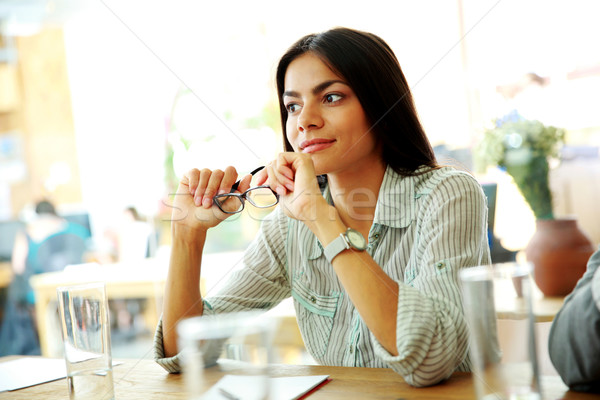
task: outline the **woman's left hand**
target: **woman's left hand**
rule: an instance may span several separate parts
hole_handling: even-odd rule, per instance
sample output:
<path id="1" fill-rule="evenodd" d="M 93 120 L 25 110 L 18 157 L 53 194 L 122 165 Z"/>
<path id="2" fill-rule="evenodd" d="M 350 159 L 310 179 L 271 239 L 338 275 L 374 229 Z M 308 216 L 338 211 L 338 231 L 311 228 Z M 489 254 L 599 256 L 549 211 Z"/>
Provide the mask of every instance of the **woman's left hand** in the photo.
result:
<path id="1" fill-rule="evenodd" d="M 310 155 L 292 152 L 285 152 L 278 155 L 277 159 L 270 163 L 261 171 L 257 175 L 259 185 L 268 184 L 280 197 L 280 202 L 286 215 L 292 218 L 303 221 L 314 221 L 317 217 L 320 207 L 327 207 L 327 204 L 321 193 L 316 176 L 314 165 Z"/>

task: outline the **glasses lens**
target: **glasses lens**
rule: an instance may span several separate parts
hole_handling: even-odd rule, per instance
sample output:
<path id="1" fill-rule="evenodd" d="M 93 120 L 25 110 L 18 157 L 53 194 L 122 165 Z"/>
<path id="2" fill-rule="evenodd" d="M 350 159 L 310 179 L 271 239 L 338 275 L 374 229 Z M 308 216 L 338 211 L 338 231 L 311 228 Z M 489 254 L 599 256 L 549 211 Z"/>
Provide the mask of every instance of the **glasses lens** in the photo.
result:
<path id="1" fill-rule="evenodd" d="M 274 206 L 279 202 L 277 197 L 270 188 L 257 187 L 249 190 L 246 194 L 246 199 L 254 206 L 260 208 L 266 208 Z"/>
<path id="2" fill-rule="evenodd" d="M 214 200 L 222 211 L 226 213 L 231 213 L 229 214 L 237 213 L 243 210 L 244 206 L 243 201 L 239 196 L 224 194 L 222 195 L 218 195 L 214 197 Z"/>

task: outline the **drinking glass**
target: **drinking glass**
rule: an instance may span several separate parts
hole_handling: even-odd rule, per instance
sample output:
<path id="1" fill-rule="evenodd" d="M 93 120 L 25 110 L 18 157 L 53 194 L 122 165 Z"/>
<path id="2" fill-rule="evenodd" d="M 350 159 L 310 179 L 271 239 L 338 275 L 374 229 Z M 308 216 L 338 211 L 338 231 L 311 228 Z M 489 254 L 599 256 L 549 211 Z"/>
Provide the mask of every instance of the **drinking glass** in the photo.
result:
<path id="1" fill-rule="evenodd" d="M 66 363 L 68 391 L 71 400 L 114 400 L 114 393 L 108 310 L 105 285 L 100 282 L 80 285 L 59 287 L 57 291 L 64 346 L 64 355 Z"/>
<path id="2" fill-rule="evenodd" d="M 179 350 L 182 362 L 185 386 L 190 399 L 212 399 L 265 400 L 269 399 L 269 363 L 271 359 L 271 344 L 275 326 L 274 320 L 258 312 L 248 311 L 207 316 L 191 317 L 180 322 L 177 327 Z"/>
<path id="3" fill-rule="evenodd" d="M 503 263 L 462 269 L 459 273 L 463 295 L 465 315 L 467 320 L 470 334 L 470 353 L 473 364 L 473 377 L 477 398 L 483 400 L 540 400 L 541 396 L 535 334 L 531 292 L 532 288 L 531 277 L 532 266 L 528 263 Z"/>

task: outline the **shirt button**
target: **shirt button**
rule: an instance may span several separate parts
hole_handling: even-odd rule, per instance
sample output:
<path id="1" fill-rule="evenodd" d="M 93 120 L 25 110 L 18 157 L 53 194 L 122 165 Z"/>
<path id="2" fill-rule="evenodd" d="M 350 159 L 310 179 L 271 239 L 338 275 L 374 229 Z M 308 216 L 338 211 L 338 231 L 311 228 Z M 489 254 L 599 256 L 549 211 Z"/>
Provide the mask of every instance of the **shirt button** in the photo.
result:
<path id="1" fill-rule="evenodd" d="M 349 349 L 350 354 L 353 354 L 354 349 L 353 348 L 351 345 Z"/>
<path id="2" fill-rule="evenodd" d="M 312 297 L 311 295 L 310 300 L 312 303 L 316 303 L 316 299 L 313 295 Z"/>
<path id="3" fill-rule="evenodd" d="M 439 270 L 441 270 L 445 268 L 445 264 L 443 262 L 439 262 L 436 264 L 436 268 Z"/>

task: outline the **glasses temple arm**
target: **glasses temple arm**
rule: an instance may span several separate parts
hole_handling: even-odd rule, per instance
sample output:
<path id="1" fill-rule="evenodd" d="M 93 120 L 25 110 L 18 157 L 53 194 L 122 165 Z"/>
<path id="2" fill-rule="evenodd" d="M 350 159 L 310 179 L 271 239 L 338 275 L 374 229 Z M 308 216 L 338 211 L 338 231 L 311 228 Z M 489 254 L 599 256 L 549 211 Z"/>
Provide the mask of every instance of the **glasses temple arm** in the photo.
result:
<path id="1" fill-rule="evenodd" d="M 233 184 L 231 188 L 230 192 L 233 192 L 237 190 L 241 181 L 242 180 L 239 180 Z M 264 166 L 261 166 L 250 172 L 250 175 L 254 176 L 255 174 L 264 168 Z"/>

